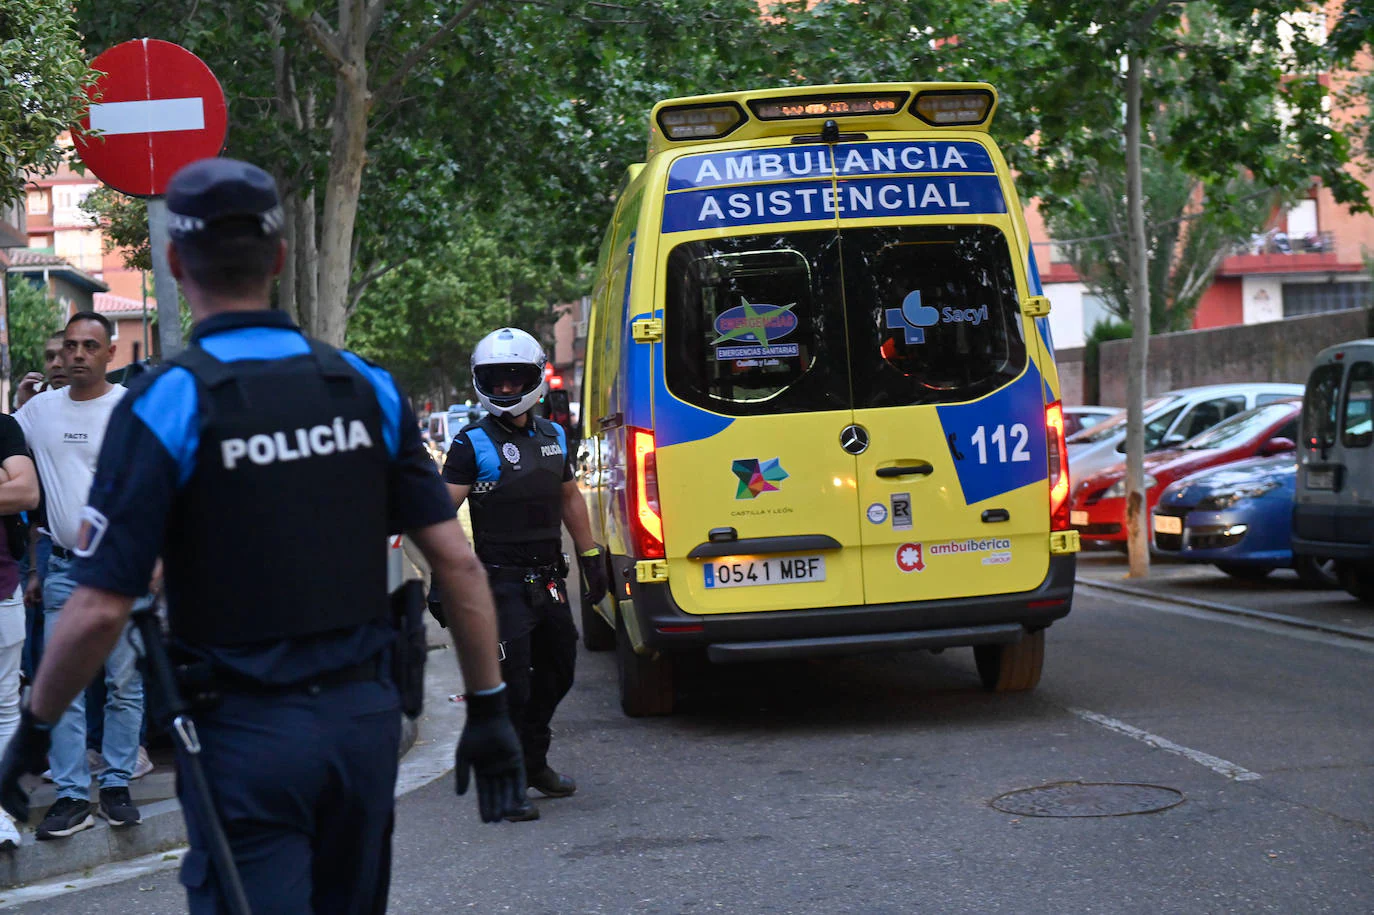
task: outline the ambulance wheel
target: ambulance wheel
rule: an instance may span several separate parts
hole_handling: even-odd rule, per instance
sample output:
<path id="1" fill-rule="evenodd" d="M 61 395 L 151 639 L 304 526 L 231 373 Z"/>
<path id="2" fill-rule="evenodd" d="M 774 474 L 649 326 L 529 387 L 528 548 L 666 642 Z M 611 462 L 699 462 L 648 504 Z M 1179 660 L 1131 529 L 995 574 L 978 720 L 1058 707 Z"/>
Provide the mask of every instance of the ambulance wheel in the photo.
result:
<path id="1" fill-rule="evenodd" d="M 630 641 L 622 615 L 618 612 L 615 633 L 619 693 L 622 710 L 629 717 L 662 716 L 672 714 L 674 699 L 672 662 L 664 656 L 652 657 L 636 654 Z"/>
<path id="2" fill-rule="evenodd" d="M 616 644 L 615 631 L 585 598 L 580 598 L 580 618 L 582 643 L 587 650 L 593 652 L 601 652 L 613 649 Z"/>
<path id="3" fill-rule="evenodd" d="M 1015 644 L 974 645 L 975 662 L 982 684 L 986 689 L 996 692 L 1023 691 L 1033 689 L 1039 682 L 1043 665 L 1044 643 L 1044 630 L 1040 629 L 1025 635 Z"/>

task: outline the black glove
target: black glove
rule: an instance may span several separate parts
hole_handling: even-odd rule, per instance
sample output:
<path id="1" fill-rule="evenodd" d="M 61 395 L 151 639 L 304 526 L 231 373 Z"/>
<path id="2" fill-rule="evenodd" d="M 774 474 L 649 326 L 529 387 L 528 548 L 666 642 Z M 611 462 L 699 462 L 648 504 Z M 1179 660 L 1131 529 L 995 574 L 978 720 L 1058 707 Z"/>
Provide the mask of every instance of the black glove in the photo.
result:
<path id="1" fill-rule="evenodd" d="M 607 593 L 609 584 L 602 549 L 596 547 L 578 556 L 578 563 L 581 574 L 582 590 L 585 600 L 593 604 L 599 602 Z"/>
<path id="2" fill-rule="evenodd" d="M 48 767 L 48 752 L 50 747 L 52 724 L 37 721 L 25 701 L 21 708 L 19 726 L 5 749 L 3 758 L 0 762 L 0 806 L 18 821 L 23 822 L 27 820 L 30 812 L 29 795 L 18 783 L 23 774 L 38 774 Z"/>
<path id="3" fill-rule="evenodd" d="M 527 786 L 520 743 L 508 713 L 505 688 L 496 693 L 484 695 L 466 694 L 467 719 L 457 746 L 455 760 L 456 791 L 459 796 L 466 793 L 469 781 L 469 768 L 475 773 L 480 816 L 483 822 L 499 822 L 508 813 L 515 812 L 524 800 Z"/>

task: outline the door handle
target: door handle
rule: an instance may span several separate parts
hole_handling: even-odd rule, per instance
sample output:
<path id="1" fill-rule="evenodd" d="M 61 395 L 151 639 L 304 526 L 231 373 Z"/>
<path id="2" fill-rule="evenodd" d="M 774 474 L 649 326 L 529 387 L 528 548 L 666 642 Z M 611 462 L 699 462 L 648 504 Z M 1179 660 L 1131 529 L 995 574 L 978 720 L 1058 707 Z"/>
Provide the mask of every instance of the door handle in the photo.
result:
<path id="1" fill-rule="evenodd" d="M 930 475 L 934 469 L 931 464 L 923 462 L 915 465 L 902 465 L 877 468 L 875 472 L 879 478 L 893 478 L 908 475 Z"/>
<path id="2" fill-rule="evenodd" d="M 999 509 L 989 509 L 984 511 L 981 516 L 981 520 L 986 523 L 991 523 L 1006 522 L 1010 520 L 1010 515 L 1007 510 L 998 508 Z"/>

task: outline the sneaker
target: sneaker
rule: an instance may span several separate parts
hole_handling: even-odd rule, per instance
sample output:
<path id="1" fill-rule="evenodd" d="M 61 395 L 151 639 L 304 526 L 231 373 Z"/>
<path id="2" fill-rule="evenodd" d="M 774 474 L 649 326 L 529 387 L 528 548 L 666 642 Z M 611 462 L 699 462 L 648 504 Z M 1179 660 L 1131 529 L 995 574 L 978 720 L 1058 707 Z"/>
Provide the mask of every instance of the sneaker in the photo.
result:
<path id="1" fill-rule="evenodd" d="M 112 827 L 135 825 L 141 823 L 141 814 L 133 802 L 127 787 L 100 788 L 100 799 L 98 813 L 101 817 L 109 822 Z"/>
<path id="2" fill-rule="evenodd" d="M 52 806 L 36 831 L 36 839 L 43 840 L 66 837 L 75 833 L 94 826 L 94 819 L 91 815 L 91 804 L 87 801 L 61 796 Z"/>
<path id="3" fill-rule="evenodd" d="M 20 835 L 15 824 L 8 814 L 0 811 L 0 849 L 10 849 L 17 848 L 20 843 Z"/>
<path id="4" fill-rule="evenodd" d="M 140 746 L 138 751 L 136 764 L 134 770 L 131 774 L 131 779 L 139 779 L 154 771 L 154 766 L 145 747 Z"/>

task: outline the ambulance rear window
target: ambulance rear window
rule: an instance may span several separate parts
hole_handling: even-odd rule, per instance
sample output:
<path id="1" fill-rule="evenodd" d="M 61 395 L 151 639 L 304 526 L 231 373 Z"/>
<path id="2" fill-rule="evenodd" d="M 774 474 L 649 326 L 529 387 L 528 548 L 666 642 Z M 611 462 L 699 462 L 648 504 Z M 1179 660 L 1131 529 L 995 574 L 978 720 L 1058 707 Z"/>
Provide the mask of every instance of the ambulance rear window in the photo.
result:
<path id="1" fill-rule="evenodd" d="M 844 326 L 839 285 L 837 238 L 834 230 L 730 237 L 680 244 L 669 255 L 665 305 L 666 335 L 666 375 L 670 390 L 689 403 L 732 416 L 841 409 L 848 407 Z"/>
<path id="2" fill-rule="evenodd" d="M 1027 352 L 1022 334 L 1019 304 L 1008 246 L 1002 231 L 990 226 L 907 226 L 848 228 L 842 230 L 846 309 L 850 317 L 850 342 L 855 408 L 865 408 L 965 401 L 986 395 L 1015 379 L 1025 367 Z"/>

